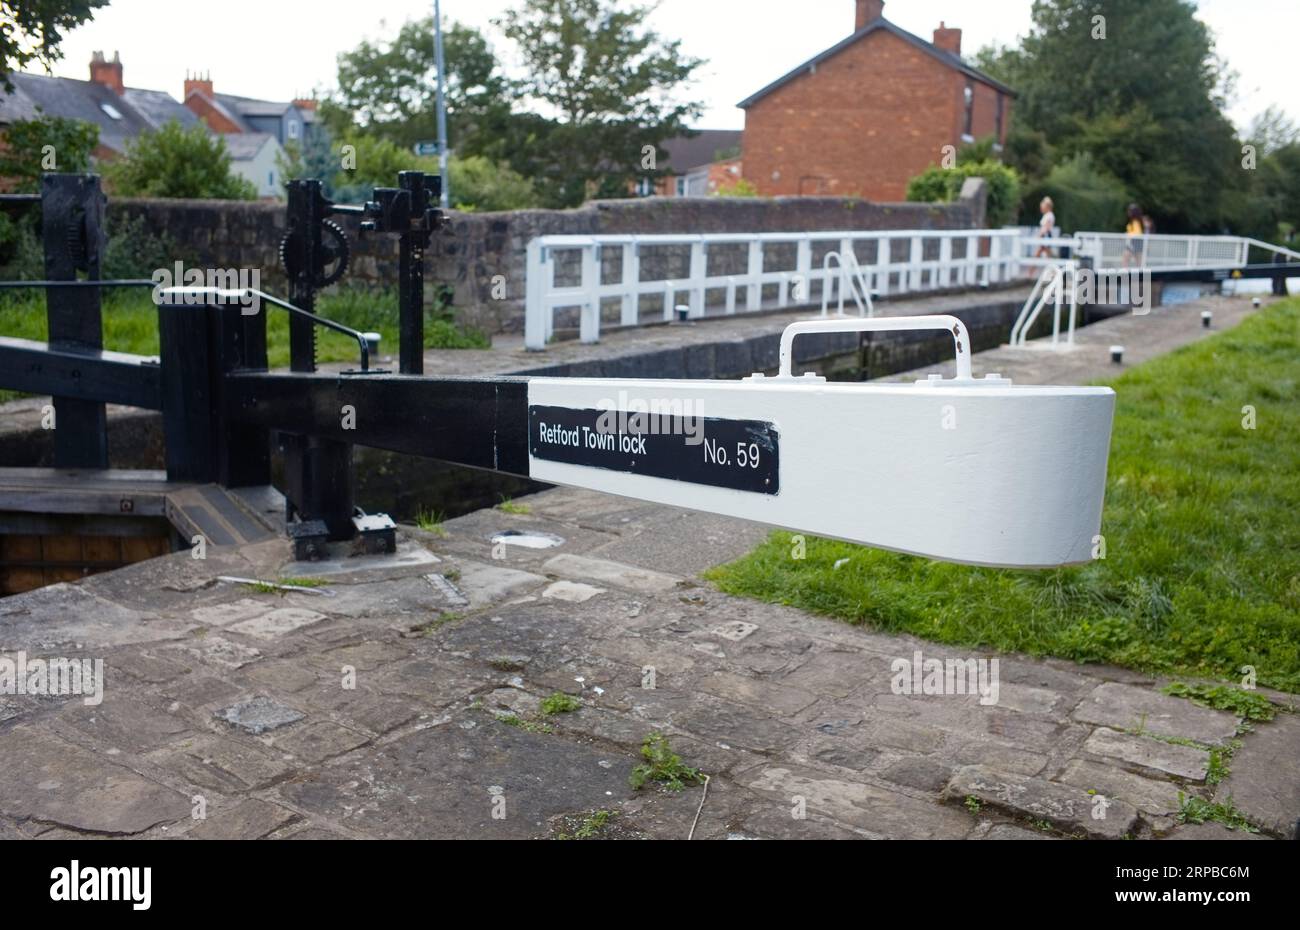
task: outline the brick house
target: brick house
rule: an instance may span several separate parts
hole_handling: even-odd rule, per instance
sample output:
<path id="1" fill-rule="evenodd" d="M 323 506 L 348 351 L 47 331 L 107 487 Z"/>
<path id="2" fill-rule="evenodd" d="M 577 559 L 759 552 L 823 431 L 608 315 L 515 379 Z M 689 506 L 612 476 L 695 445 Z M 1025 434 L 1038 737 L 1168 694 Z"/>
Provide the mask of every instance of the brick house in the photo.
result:
<path id="1" fill-rule="evenodd" d="M 903 200 L 909 179 L 942 160 L 943 148 L 994 136 L 999 149 L 1005 143 L 1014 91 L 965 63 L 961 57 L 961 30 L 940 24 L 929 43 L 883 18 L 883 0 L 856 0 L 855 31 L 848 38 L 789 72 L 739 104 L 746 112 L 743 151 L 745 178 L 764 195 L 858 196 L 879 201 Z"/>

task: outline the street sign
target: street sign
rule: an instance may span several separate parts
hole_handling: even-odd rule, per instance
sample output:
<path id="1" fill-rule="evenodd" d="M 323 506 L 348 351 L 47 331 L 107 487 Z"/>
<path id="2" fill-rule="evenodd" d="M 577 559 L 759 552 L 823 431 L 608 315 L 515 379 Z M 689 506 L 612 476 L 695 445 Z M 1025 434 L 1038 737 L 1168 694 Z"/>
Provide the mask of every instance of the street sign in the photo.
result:
<path id="1" fill-rule="evenodd" d="M 414 152 L 417 156 L 427 157 L 433 157 L 439 155 L 440 149 L 437 141 L 421 141 L 414 144 L 413 148 Z"/>

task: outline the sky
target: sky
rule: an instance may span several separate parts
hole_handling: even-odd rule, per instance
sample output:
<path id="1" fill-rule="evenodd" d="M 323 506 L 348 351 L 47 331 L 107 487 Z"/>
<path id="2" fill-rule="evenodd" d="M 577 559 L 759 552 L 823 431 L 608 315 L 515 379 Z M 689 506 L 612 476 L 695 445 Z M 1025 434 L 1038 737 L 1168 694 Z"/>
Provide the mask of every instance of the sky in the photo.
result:
<path id="1" fill-rule="evenodd" d="M 167 91 L 180 100 L 186 70 L 210 72 L 217 92 L 281 101 L 334 86 L 337 53 L 352 49 L 361 39 L 390 37 L 405 20 L 427 14 L 433 3 L 408 0 L 205 0 L 114 0 L 90 23 L 68 34 L 63 44 L 65 58 L 54 66 L 54 74 L 85 79 L 92 51 L 121 52 L 126 86 Z M 699 128 L 741 129 L 745 120 L 736 103 L 853 32 L 855 0 L 661 0 L 651 22 L 665 36 L 681 39 L 684 53 L 709 60 L 699 71 L 693 96 L 707 104 Z M 1216 36 L 1218 52 L 1238 74 L 1235 98 L 1227 113 L 1240 130 L 1269 104 L 1280 107 L 1300 123 L 1300 95 L 1296 94 L 1294 62 L 1300 30 L 1300 3 L 1295 0 L 1199 0 L 1199 14 Z M 901 27 L 928 39 L 941 21 L 963 30 L 962 47 L 967 56 L 989 43 L 1010 44 L 1030 29 L 1031 0 L 887 0 L 884 15 Z M 491 30 L 491 20 L 518 0 L 442 0 L 443 16 Z M 513 52 L 503 39 L 488 32 L 498 53 L 513 67 Z"/>

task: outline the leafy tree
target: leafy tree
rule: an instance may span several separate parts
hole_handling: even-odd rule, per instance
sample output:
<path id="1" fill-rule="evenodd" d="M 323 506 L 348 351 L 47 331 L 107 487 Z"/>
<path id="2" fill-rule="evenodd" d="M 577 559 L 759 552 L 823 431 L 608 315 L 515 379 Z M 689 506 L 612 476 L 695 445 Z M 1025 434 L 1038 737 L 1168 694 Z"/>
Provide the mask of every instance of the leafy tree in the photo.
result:
<path id="1" fill-rule="evenodd" d="M 1041 135 L 1044 148 L 1058 160 L 1090 152 L 1098 169 L 1116 178 L 1163 228 L 1219 231 L 1226 207 L 1249 182 L 1240 169 L 1240 149 L 1233 128 L 1222 112 L 1224 88 L 1222 63 L 1215 57 L 1212 39 L 1190 0 L 1035 0 L 1032 30 L 1017 49 L 985 49 L 976 59 L 987 72 L 1016 88 L 1020 95 L 1012 116 L 1017 128 Z"/>
<path id="2" fill-rule="evenodd" d="M 59 47 L 66 32 L 92 19 L 96 10 L 106 5 L 109 0 L 0 0 L 0 86 L 7 92 L 14 91 L 10 75 L 14 71 L 21 71 L 34 63 L 48 70 L 62 55 Z"/>
<path id="3" fill-rule="evenodd" d="M 1117 230 L 1123 226 L 1126 206 L 1131 198 L 1121 182 L 1098 168 L 1089 154 L 1080 153 L 1055 166 L 1039 184 L 1029 187 L 1022 201 L 1021 219 L 1029 225 L 1036 225 L 1039 220 L 1038 204 L 1045 195 L 1053 198 L 1059 225 L 1068 232 Z"/>
<path id="4" fill-rule="evenodd" d="M 38 189 L 41 174 L 47 171 L 75 173 L 89 171 L 91 156 L 99 141 L 99 128 L 93 124 L 77 120 L 43 115 L 34 119 L 14 121 L 5 131 L 5 146 L 0 149 L 0 177 L 11 180 L 15 189 L 21 192 L 33 192 Z"/>
<path id="5" fill-rule="evenodd" d="M 1256 146 L 1259 155 L 1267 156 L 1282 149 L 1300 142 L 1300 128 L 1279 108 L 1270 106 L 1253 119 L 1245 137 L 1248 142 Z"/>
<path id="6" fill-rule="evenodd" d="M 191 199 L 257 199 L 256 187 L 249 181 L 230 172 L 231 159 L 223 138 L 210 133 L 202 124 L 184 129 L 174 120 L 156 132 L 142 134 L 130 142 L 124 157 L 104 165 L 104 177 L 109 190 L 115 195 Z"/>
<path id="7" fill-rule="evenodd" d="M 704 61 L 683 55 L 679 41 L 668 41 L 645 25 L 651 6 L 622 7 L 613 0 L 525 0 L 519 8 L 509 10 L 496 23 L 520 49 L 527 73 L 522 89 L 531 100 L 562 117 L 545 141 L 550 160 L 537 180 L 546 198 L 557 205 L 575 206 L 592 196 L 623 197 L 637 177 L 662 176 L 664 169 L 649 168 L 646 156 L 666 140 L 684 133 L 687 120 L 699 117 L 700 104 L 672 99 Z"/>
<path id="8" fill-rule="evenodd" d="M 406 22 L 391 42 L 365 42 L 338 57 L 338 91 L 322 105 L 322 117 L 338 138 L 356 129 L 408 148 L 418 141 L 436 139 L 436 83 L 433 20 L 430 16 Z M 509 117 L 514 84 L 498 71 L 497 60 L 486 39 L 477 29 L 453 22 L 444 30 L 444 51 L 447 69 L 445 99 L 448 115 L 448 134 L 460 150 L 478 135 L 497 127 Z"/>
<path id="9" fill-rule="evenodd" d="M 283 155 L 278 157 L 277 167 L 284 181 L 303 179 L 321 179 L 325 196 L 333 199 L 335 195 L 332 185 L 335 177 L 341 166 L 341 160 L 331 144 L 328 130 L 323 126 L 318 126 L 315 130 L 308 132 L 302 142 L 287 142 L 283 148 Z"/>
<path id="10" fill-rule="evenodd" d="M 353 166 L 335 173 L 332 183 L 335 199 L 341 202 L 360 202 L 370 199 L 374 187 L 392 187 L 396 185 L 398 173 L 405 170 L 418 170 L 435 174 L 441 170 L 437 158 L 416 156 L 410 148 L 397 145 L 393 141 L 366 134 L 357 134 L 346 139 L 342 144 L 354 147 L 347 164 Z M 336 156 L 335 165 L 342 164 L 344 160 L 340 155 Z"/>

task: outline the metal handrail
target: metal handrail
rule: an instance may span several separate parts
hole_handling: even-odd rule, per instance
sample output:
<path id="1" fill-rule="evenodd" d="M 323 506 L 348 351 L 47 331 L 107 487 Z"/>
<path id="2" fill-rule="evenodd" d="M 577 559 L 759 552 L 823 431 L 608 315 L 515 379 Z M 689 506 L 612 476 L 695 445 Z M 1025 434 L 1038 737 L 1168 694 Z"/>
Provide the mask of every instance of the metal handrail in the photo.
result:
<path id="1" fill-rule="evenodd" d="M 851 290 L 853 298 L 859 309 L 859 316 L 874 317 L 874 306 L 872 300 L 871 284 L 852 251 L 829 251 L 823 260 L 822 297 L 822 317 L 828 316 L 830 281 L 830 266 L 833 260 L 840 265 L 840 273 L 837 289 L 839 314 L 844 315 L 844 292 L 847 285 L 854 284 Z"/>
<path id="2" fill-rule="evenodd" d="M 351 328 L 293 305 L 268 293 L 255 289 L 225 289 L 205 287 L 173 287 L 163 289 L 161 294 L 178 294 L 190 296 L 220 296 L 228 300 L 244 300 L 252 297 L 310 320 L 315 324 L 351 337 L 357 340 L 360 352 L 360 372 L 369 372 L 369 341 L 364 334 Z M 142 279 L 111 279 L 107 280 L 75 280 L 71 281 L 39 280 L 0 282 L 0 288 L 10 289 L 81 288 L 148 287 L 152 289 L 158 286 L 157 281 Z"/>
<path id="3" fill-rule="evenodd" d="M 1066 280 L 1070 281 L 1068 300 L 1070 312 L 1066 345 L 1073 345 L 1077 313 L 1078 263 L 1071 261 L 1065 261 L 1043 268 L 1011 332 L 1010 346 L 1026 346 L 1027 336 L 1048 300 L 1052 300 L 1054 304 L 1052 346 L 1057 345 L 1059 340 L 1061 305 L 1066 293 Z"/>

